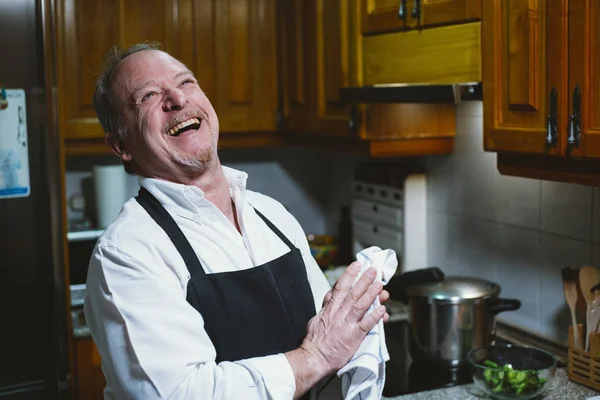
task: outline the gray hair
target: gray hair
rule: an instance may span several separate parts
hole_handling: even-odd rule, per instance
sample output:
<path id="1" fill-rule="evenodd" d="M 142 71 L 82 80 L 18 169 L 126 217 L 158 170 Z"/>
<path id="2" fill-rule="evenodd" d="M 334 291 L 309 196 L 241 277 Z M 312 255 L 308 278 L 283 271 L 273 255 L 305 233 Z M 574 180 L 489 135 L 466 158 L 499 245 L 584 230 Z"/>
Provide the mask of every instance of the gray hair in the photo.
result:
<path id="1" fill-rule="evenodd" d="M 160 43 L 156 42 L 147 42 L 143 43 L 138 43 L 124 49 L 113 47 L 107 50 L 104 54 L 104 65 L 97 78 L 93 100 L 93 105 L 100 123 L 104 131 L 111 135 L 116 135 L 116 139 L 120 141 L 124 140 L 127 135 L 127 129 L 123 122 L 122 117 L 115 106 L 113 97 L 110 88 L 111 75 L 119 63 L 124 59 L 132 54 L 142 51 L 149 50 L 155 50 L 164 51 Z M 125 169 L 129 171 L 130 167 L 124 162 Z"/>

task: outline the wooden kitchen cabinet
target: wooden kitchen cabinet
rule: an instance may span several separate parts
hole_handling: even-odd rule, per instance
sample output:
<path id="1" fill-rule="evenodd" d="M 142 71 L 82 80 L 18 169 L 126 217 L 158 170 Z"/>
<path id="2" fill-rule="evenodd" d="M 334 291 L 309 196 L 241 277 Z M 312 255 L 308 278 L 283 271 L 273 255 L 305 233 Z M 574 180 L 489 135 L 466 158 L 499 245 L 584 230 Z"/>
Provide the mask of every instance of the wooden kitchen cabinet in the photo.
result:
<path id="1" fill-rule="evenodd" d="M 579 145 L 571 145 L 567 148 L 569 157 L 600 159 L 600 3 L 595 0 L 570 0 L 569 5 L 569 48 L 568 103 L 568 110 L 569 116 L 573 115 L 573 135 L 577 141 L 577 131 L 580 130 L 580 140 Z M 576 88 L 579 89 L 580 96 L 579 100 L 574 99 L 576 95 Z M 569 117 L 569 129 L 571 129 L 571 118 Z"/>
<path id="2" fill-rule="evenodd" d="M 280 3 L 281 23 L 279 27 L 282 40 L 281 52 L 282 56 L 281 69 L 284 102 L 283 107 L 284 129 L 289 132 L 311 135 L 342 136 L 349 137 L 356 134 L 349 127 L 349 105 L 340 100 L 339 88 L 361 84 L 361 70 L 359 54 L 360 39 L 359 24 L 360 15 L 357 0 L 292 0 Z"/>
<path id="3" fill-rule="evenodd" d="M 103 138 L 104 133 L 97 119 L 93 106 L 94 83 L 98 72 L 101 69 L 104 51 L 113 46 L 125 46 L 147 40 L 160 41 L 167 51 L 173 51 L 176 39 L 173 0 L 117 0 L 95 1 L 56 0 L 56 32 L 57 94 L 59 118 L 59 131 L 65 139 L 86 139 Z"/>
<path id="4" fill-rule="evenodd" d="M 362 86 L 365 75 L 363 71 L 363 40 L 360 29 L 362 0 L 297 0 L 280 3 L 281 60 L 280 69 L 283 98 L 283 121 L 282 128 L 293 145 L 298 141 L 328 148 L 340 148 L 346 146 L 363 149 L 373 157 L 381 157 L 448 153 L 452 151 L 455 132 L 454 105 L 424 104 L 358 104 L 352 105 L 340 100 L 340 88 Z"/>
<path id="5" fill-rule="evenodd" d="M 498 153 L 498 169 L 504 174 L 552 180 L 598 185 L 597 171 L 600 166 L 600 51 L 597 44 L 600 31 L 600 7 L 595 0 L 572 0 L 568 2 L 555 0 L 528 2 L 494 0 L 483 2 L 483 30 L 484 149 Z"/>
<path id="6" fill-rule="evenodd" d="M 567 49 L 568 33 L 567 16 L 568 10 L 564 2 L 541 1 L 535 2 L 494 0 L 484 2 L 483 30 L 482 37 L 485 141 L 483 146 L 489 151 L 522 152 L 544 154 L 561 154 L 566 144 L 564 135 L 568 117 L 567 101 L 568 97 L 568 56 Z M 557 141 L 547 143 L 548 129 L 557 134 Z M 555 89 L 555 113 L 550 110 L 550 98 Z M 548 116 L 552 114 L 556 116 L 550 122 Z"/>
<path id="7" fill-rule="evenodd" d="M 170 54 L 182 61 L 196 74 L 201 85 L 211 100 L 219 116 L 221 136 L 220 147 L 236 147 L 257 146 L 278 141 L 278 137 L 271 134 L 277 129 L 277 77 L 275 50 L 275 0 L 118 0 L 96 1 L 56 0 L 57 88 L 60 133 L 64 136 L 67 155 L 109 153 L 109 148 L 103 144 L 104 133 L 94 112 L 92 100 L 96 74 L 101 69 L 103 51 L 114 45 L 122 47 L 145 41 L 159 41 Z M 268 132 L 272 135 L 259 136 L 255 132 Z M 229 133 L 243 133 L 236 136 Z"/>
<path id="8" fill-rule="evenodd" d="M 381 33 L 409 29 L 417 29 L 434 26 L 455 24 L 476 21 L 481 19 L 481 12 L 482 0 L 362 0 L 363 4 L 362 33 L 367 34 Z"/>
<path id="9" fill-rule="evenodd" d="M 106 383 L 104 376 L 101 369 L 101 359 L 93 340 L 90 338 L 79 338 L 75 340 L 74 352 L 75 350 L 75 364 L 74 369 L 76 372 L 74 379 L 74 388 L 75 400 L 100 400 L 104 399 L 103 393 Z"/>
<path id="10" fill-rule="evenodd" d="M 220 123 L 220 130 L 225 135 L 230 132 L 275 131 L 277 126 L 278 99 L 277 95 L 276 32 L 275 26 L 276 8 L 275 0 L 178 0 L 178 10 L 180 35 L 181 59 L 196 75 L 201 86 L 207 94 L 216 110 Z"/>

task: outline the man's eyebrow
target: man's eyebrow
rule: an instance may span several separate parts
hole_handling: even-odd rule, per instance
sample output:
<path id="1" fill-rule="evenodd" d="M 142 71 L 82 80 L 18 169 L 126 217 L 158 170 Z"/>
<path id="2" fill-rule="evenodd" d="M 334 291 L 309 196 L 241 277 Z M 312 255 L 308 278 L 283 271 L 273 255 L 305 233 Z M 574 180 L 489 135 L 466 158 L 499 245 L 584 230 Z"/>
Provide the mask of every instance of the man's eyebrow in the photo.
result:
<path id="1" fill-rule="evenodd" d="M 131 96 L 134 100 L 137 97 L 138 93 L 142 91 L 148 87 L 149 86 L 155 85 L 157 83 L 153 80 L 150 80 L 143 83 L 143 84 L 139 86 L 132 92 Z"/>
<path id="2" fill-rule="evenodd" d="M 189 75 L 194 76 L 193 72 L 187 69 L 185 70 L 180 72 L 176 74 L 174 78 L 178 78 L 185 75 Z"/>

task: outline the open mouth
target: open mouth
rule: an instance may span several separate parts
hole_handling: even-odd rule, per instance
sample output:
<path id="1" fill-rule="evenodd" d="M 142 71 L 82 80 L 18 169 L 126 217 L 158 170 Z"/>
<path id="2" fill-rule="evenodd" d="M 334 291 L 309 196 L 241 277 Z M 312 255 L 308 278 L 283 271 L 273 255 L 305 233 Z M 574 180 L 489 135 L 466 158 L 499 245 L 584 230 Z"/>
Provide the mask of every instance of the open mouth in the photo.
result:
<path id="1" fill-rule="evenodd" d="M 170 128 L 167 132 L 168 135 L 174 137 L 178 136 L 185 132 L 189 130 L 195 130 L 199 129 L 202 122 L 202 118 L 192 118 L 180 123 Z"/>

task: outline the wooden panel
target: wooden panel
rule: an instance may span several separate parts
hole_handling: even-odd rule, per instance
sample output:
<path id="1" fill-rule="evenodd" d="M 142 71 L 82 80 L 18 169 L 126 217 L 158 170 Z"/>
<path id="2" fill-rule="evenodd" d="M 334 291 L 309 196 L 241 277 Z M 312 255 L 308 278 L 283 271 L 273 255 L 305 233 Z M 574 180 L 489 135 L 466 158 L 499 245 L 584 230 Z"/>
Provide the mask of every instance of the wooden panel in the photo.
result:
<path id="1" fill-rule="evenodd" d="M 275 0 L 213 0 L 215 23 L 214 46 L 215 52 L 214 63 L 217 84 L 216 91 L 211 97 L 219 118 L 221 132 L 257 131 L 276 130 L 277 90 L 275 51 Z M 197 64 L 208 61 L 205 59 L 197 59 Z"/>
<path id="2" fill-rule="evenodd" d="M 95 79 L 102 66 L 102 54 L 112 46 L 125 46 L 148 40 L 160 41 L 169 52 L 177 49 L 172 49 L 175 38 L 173 18 L 173 0 L 164 1 L 158 0 L 109 0 L 100 2 L 92 1 L 58 0 L 56 13 L 57 21 L 56 29 L 57 47 L 57 76 L 60 132 L 66 138 L 90 138 L 103 137 L 104 133 L 98 122 L 92 103 Z"/>
<path id="3" fill-rule="evenodd" d="M 540 87 L 537 73 L 540 67 L 539 34 L 539 11 L 536 0 L 531 1 L 511 0 L 509 9 L 508 24 L 508 106 L 510 110 L 537 111 Z"/>
<path id="4" fill-rule="evenodd" d="M 360 16 L 358 6 L 354 0 L 316 0 L 314 10 L 315 29 L 309 36 L 310 55 L 315 54 L 316 67 L 316 102 L 315 119 L 312 129 L 314 133 L 339 136 L 347 136 L 353 134 L 349 129 L 349 105 L 340 101 L 339 92 L 342 87 L 361 85 L 359 49 L 360 43 L 360 33 L 358 26 Z"/>
<path id="5" fill-rule="evenodd" d="M 194 72 L 202 89 L 211 101 L 217 102 L 217 86 L 216 60 L 217 54 L 215 46 L 215 35 L 216 31 L 215 24 L 217 10 L 213 1 L 179 0 L 177 18 L 180 31 L 180 38 L 178 42 L 181 54 L 181 61 Z"/>
<path id="6" fill-rule="evenodd" d="M 581 143 L 579 148 L 571 147 L 567 148 L 567 155 L 575 157 L 600 158 L 600 31 L 600 3 L 595 0 L 571 0 L 569 4 L 569 88 L 568 97 L 569 114 L 573 114 L 573 93 L 576 85 L 580 86 L 581 96 Z"/>
<path id="7" fill-rule="evenodd" d="M 120 5 L 118 0 L 109 0 L 105 2 L 80 2 L 72 0 L 62 0 L 57 2 L 57 72 L 59 125 L 61 134 L 67 137 L 93 137 L 103 136 L 103 132 L 98 123 L 92 104 L 92 99 L 95 75 L 101 66 L 102 62 L 102 55 L 105 49 L 120 42 L 120 20 L 114 16 L 120 16 Z M 91 23 L 93 21 L 105 21 L 101 24 Z"/>
<path id="8" fill-rule="evenodd" d="M 225 29 L 229 34 L 229 40 L 231 44 L 229 47 L 228 62 L 228 89 L 229 97 L 228 101 L 232 104 L 247 105 L 251 103 L 252 95 L 252 71 L 250 53 L 252 46 L 251 35 L 249 35 L 251 24 L 251 15 L 250 6 L 247 0 L 231 0 L 224 3 Z"/>
<path id="9" fill-rule="evenodd" d="M 104 376 L 99 365 L 100 358 L 92 338 L 86 339 L 78 339 L 75 341 L 76 365 L 76 375 L 74 378 L 75 391 L 76 395 L 75 400 L 99 400 L 104 399 L 103 391 L 106 384 Z"/>
<path id="10" fill-rule="evenodd" d="M 447 154 L 452 153 L 454 146 L 454 138 L 437 138 L 429 139 L 424 139 L 399 140 L 379 141 L 369 141 L 369 152 L 372 157 L 380 158 L 387 157 L 404 157 L 413 156 L 434 155 Z"/>
<path id="11" fill-rule="evenodd" d="M 556 156 L 518 154 L 509 154 L 499 153 L 497 160 L 498 169 L 501 174 L 506 175 L 553 181 L 573 183 L 596 186 L 600 186 L 600 176 L 598 172 L 600 169 L 600 163 L 598 160 L 580 159 L 572 159 Z"/>
<path id="12" fill-rule="evenodd" d="M 564 130 L 566 119 L 567 42 L 568 37 L 567 0 L 491 0 L 483 2 L 483 47 L 484 133 L 484 148 L 489 151 L 501 151 L 560 154 L 564 146 Z M 549 97 L 552 87 L 557 89 L 557 126 L 559 139 L 556 147 L 546 146 L 549 106 Z"/>
<path id="13" fill-rule="evenodd" d="M 424 82 L 435 83 L 481 82 L 481 22 L 473 23 L 415 31 L 393 33 L 367 37 L 363 41 L 364 78 L 365 84 L 404 83 L 420 83 Z"/>
<path id="14" fill-rule="evenodd" d="M 310 20 L 308 1 L 302 0 L 290 0 L 278 3 L 279 7 L 278 29 L 280 41 L 279 46 L 279 65 L 281 88 L 281 96 L 282 128 L 287 132 L 306 133 L 310 131 L 312 117 L 310 99 L 315 90 L 314 85 L 309 85 L 309 67 L 314 64 L 314 57 L 308 57 L 309 23 L 314 27 L 314 20 Z"/>
<path id="15" fill-rule="evenodd" d="M 429 26 L 463 23 L 469 21 L 480 20 L 482 15 L 481 4 L 483 0 L 421 0 L 421 11 L 420 26 L 424 27 Z"/>
<path id="16" fill-rule="evenodd" d="M 407 17 L 401 18 L 399 14 L 400 5 L 402 0 L 360 0 L 362 3 L 362 30 L 363 34 L 377 33 L 401 30 L 405 27 L 405 21 Z M 407 8 L 404 12 L 408 14 L 408 6 Z M 404 3 L 408 4 L 408 0 Z"/>
<path id="17" fill-rule="evenodd" d="M 369 106 L 367 113 L 367 127 L 366 134 L 368 139 L 417 139 L 447 137 L 454 138 L 456 131 L 456 121 L 455 104 L 420 104 L 398 103 L 396 104 L 379 104 Z"/>

